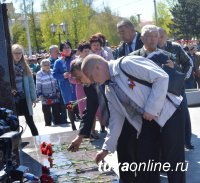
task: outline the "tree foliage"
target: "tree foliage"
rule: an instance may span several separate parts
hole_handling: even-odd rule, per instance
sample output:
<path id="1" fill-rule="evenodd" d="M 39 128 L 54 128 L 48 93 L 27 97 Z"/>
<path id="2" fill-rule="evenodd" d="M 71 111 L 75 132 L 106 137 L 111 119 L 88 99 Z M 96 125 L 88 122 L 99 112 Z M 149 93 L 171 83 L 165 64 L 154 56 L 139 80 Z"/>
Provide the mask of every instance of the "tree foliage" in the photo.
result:
<path id="1" fill-rule="evenodd" d="M 98 32 L 99 32 L 103 33 L 106 37 L 107 41 L 108 39 L 111 45 L 118 45 L 119 43 L 119 38 L 117 34 L 117 30 L 116 26 L 118 21 L 119 21 L 119 17 L 113 15 L 109 7 L 104 7 L 104 11 L 103 9 L 102 12 L 99 13 L 95 12 L 94 11 L 90 18 L 87 33 L 87 38 L 88 38 L 92 35 Z"/>
<path id="2" fill-rule="evenodd" d="M 158 26 L 164 28 L 166 31 L 169 36 L 170 34 L 170 26 L 172 23 L 172 18 L 169 8 L 169 6 L 162 2 L 158 2 L 157 5 L 157 10 L 158 22 Z M 155 21 L 155 18 L 154 19 Z"/>
<path id="3" fill-rule="evenodd" d="M 170 10 L 174 7 L 178 0 L 165 0 L 165 2 L 170 9 Z"/>
<path id="4" fill-rule="evenodd" d="M 104 34 L 108 40 L 111 40 L 111 44 L 118 44 L 119 41 L 116 30 L 116 26 L 118 19 L 117 17 L 113 15 L 111 11 L 108 7 L 104 7 L 104 9 L 99 13 L 93 10 L 91 6 L 92 2 L 91 1 L 75 0 L 57 0 L 56 2 L 51 0 L 44 0 L 42 6 L 42 13 L 40 18 L 41 22 L 41 28 L 44 41 L 44 47 L 48 47 L 52 44 L 59 44 L 58 36 L 53 36 L 50 30 L 50 24 L 53 23 L 58 25 L 62 22 L 65 22 L 67 25 L 67 35 L 63 35 L 61 39 L 62 41 L 68 39 L 71 41 L 74 47 L 77 46 L 77 43 L 83 40 L 88 40 L 91 35 L 95 33 L 100 32 Z M 57 26 L 57 30 L 56 34 L 62 33 L 61 29 Z"/>
<path id="5" fill-rule="evenodd" d="M 41 49 L 42 45 L 41 32 L 39 23 L 38 18 L 38 14 L 33 11 L 34 1 L 35 0 L 26 0 L 26 8 L 28 20 L 30 36 L 31 44 L 33 51 L 37 51 L 37 52 Z M 16 21 L 13 22 L 12 29 L 12 42 L 14 43 L 18 43 L 22 45 L 26 48 L 28 47 L 27 37 L 25 27 L 25 20 L 24 15 L 25 13 L 23 3 L 22 5 L 22 1 L 20 4 L 21 13 L 14 14 L 10 17 Z"/>
<path id="6" fill-rule="evenodd" d="M 81 0 L 59 0 L 55 1 L 49 0 L 44 0 L 42 6 L 42 12 L 43 12 L 40 17 L 41 23 L 41 29 L 44 41 L 44 47 L 49 47 L 49 45 L 54 44 L 59 44 L 58 33 L 63 34 L 62 30 L 60 29 L 59 25 L 63 22 L 67 24 L 67 31 L 66 35 L 62 35 L 61 37 L 61 41 L 68 39 L 71 41 L 74 46 L 79 42 L 79 40 L 85 37 L 87 32 L 91 8 Z M 50 30 L 50 24 L 53 24 L 52 23 L 56 24 L 57 28 L 56 32 L 57 36 L 53 36 Z"/>
<path id="7" fill-rule="evenodd" d="M 110 45 L 118 45 L 120 41 L 117 32 L 116 24 L 121 18 L 113 13 L 109 7 L 105 7 L 101 8 L 101 12 L 95 10 L 92 6 L 93 0 L 43 0 L 41 7 L 41 12 L 37 13 L 33 11 L 34 0 L 26 0 L 26 4 L 27 12 L 29 19 L 29 24 L 30 34 L 32 49 L 36 51 L 43 49 L 48 49 L 50 45 L 55 44 L 59 45 L 59 34 L 62 41 L 69 39 L 74 47 L 72 48 L 76 47 L 79 42 L 83 40 L 88 40 L 94 33 L 100 32 L 105 35 L 107 40 L 109 41 Z M 13 42 L 16 43 L 17 42 L 21 44 L 26 48 L 28 47 L 26 34 L 23 17 L 24 13 L 23 4 L 21 4 L 21 13 L 13 15 L 16 20 L 12 27 Z M 67 23 L 67 31 L 65 35 L 63 33 L 60 27 L 61 23 Z M 55 35 L 51 32 L 50 25 L 53 23 L 57 25 Z M 136 25 L 136 29 L 139 24 L 136 17 L 133 16 L 129 19 Z"/>
<path id="8" fill-rule="evenodd" d="M 200 10 L 200 1 L 198 0 L 178 0 L 174 7 L 173 7 L 171 11 L 173 16 L 173 22 L 174 34 L 180 39 L 190 39 L 193 37 L 200 38 Z"/>
<path id="9" fill-rule="evenodd" d="M 140 31 L 141 27 L 140 28 L 140 23 L 137 16 L 132 16 L 134 15 L 130 16 L 130 20 L 133 24 L 134 25 L 136 30 L 139 31 Z"/>

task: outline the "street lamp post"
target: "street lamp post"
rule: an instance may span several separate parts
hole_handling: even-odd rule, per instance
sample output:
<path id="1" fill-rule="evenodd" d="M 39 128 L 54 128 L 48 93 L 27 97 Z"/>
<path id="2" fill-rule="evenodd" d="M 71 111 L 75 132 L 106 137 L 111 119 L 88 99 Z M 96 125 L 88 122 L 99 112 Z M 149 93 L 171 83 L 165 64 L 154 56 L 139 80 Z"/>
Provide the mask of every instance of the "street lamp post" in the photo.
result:
<path id="1" fill-rule="evenodd" d="M 63 33 L 60 33 L 60 32 L 56 34 L 56 31 L 57 25 L 52 23 L 50 26 L 51 30 L 51 31 L 53 34 L 54 35 L 58 35 L 59 41 L 59 45 L 61 42 L 61 35 L 65 35 L 67 31 L 67 27 L 66 23 L 62 23 L 61 22 L 60 27 Z"/>
<path id="2" fill-rule="evenodd" d="M 155 18 L 156 22 L 156 26 L 158 26 L 158 20 L 157 11 L 156 0 L 153 0 L 154 4 Z"/>
<path id="3" fill-rule="evenodd" d="M 32 57 L 31 40 L 30 39 L 29 24 L 28 23 L 27 12 L 26 7 L 25 0 L 23 0 L 24 7 L 25 17 L 25 25 L 27 36 L 28 45 L 29 53 L 29 57 Z"/>

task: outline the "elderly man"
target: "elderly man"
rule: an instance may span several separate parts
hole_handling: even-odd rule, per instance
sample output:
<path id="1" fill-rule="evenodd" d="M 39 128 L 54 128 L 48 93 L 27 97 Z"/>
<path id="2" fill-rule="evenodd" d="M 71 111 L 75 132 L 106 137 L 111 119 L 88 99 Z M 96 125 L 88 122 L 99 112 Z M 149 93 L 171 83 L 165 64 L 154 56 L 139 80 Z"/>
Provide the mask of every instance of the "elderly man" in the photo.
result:
<path id="1" fill-rule="evenodd" d="M 166 32 L 163 28 L 159 28 L 159 34 L 158 47 L 173 54 L 175 56 L 175 60 L 174 60 L 176 65 L 179 70 L 186 74 L 186 80 L 189 78 L 193 69 L 193 63 L 192 59 L 190 59 L 186 52 L 183 49 L 178 43 L 172 42 L 167 40 L 167 36 Z M 194 149 L 194 147 L 191 142 L 191 138 L 192 134 L 191 129 L 191 123 L 190 116 L 187 104 L 187 100 L 185 92 L 185 91 L 184 87 L 182 93 L 183 98 L 183 102 L 182 105 L 184 112 L 185 131 L 185 147 L 188 149 Z"/>
<path id="2" fill-rule="evenodd" d="M 159 148 L 162 148 L 164 162 L 168 162 L 170 165 L 170 171 L 167 172 L 170 183 L 184 183 L 185 179 L 184 172 L 176 168 L 177 163 L 182 162 L 184 167 L 184 157 L 183 132 L 182 128 L 172 128 L 176 121 L 176 125 L 180 125 L 182 122 L 180 109 L 175 107 L 174 103 L 180 105 L 182 97 L 178 97 L 167 92 L 168 84 L 168 75 L 159 67 L 151 61 L 142 57 L 134 56 L 129 56 L 113 61 L 107 62 L 101 57 L 94 55 L 89 55 L 84 60 L 81 67 L 83 72 L 89 79 L 91 83 L 106 84 L 106 94 L 110 112 L 109 131 L 101 152 L 96 155 L 96 162 L 98 163 L 110 152 L 114 152 L 116 149 L 120 140 L 120 135 L 125 120 L 137 131 L 138 139 L 128 138 L 123 142 L 128 146 L 132 143 L 134 149 L 135 147 L 135 159 L 136 163 L 147 163 L 152 160 L 155 162 L 159 162 Z M 147 183 L 159 183 L 159 171 L 150 171 L 146 170 L 137 171 L 136 182 Z M 127 77 L 119 67 L 121 61 L 121 68 L 130 75 L 134 76 L 138 80 L 133 80 Z M 142 84 L 143 81 L 152 85 L 152 88 Z M 132 152 L 126 151 L 127 157 Z M 124 181 L 125 183 L 134 182 L 134 180 L 130 181 Z M 143 128 L 144 124 L 150 128 Z M 166 96 L 167 94 L 170 99 L 170 101 Z M 125 163 L 134 163 L 129 161 Z M 119 162 L 122 164 L 125 162 Z"/>
<path id="3" fill-rule="evenodd" d="M 182 72 L 186 74 L 186 78 L 187 80 L 190 76 L 192 71 L 193 66 L 193 62 L 192 61 L 182 47 L 178 43 L 172 42 L 168 40 L 167 41 L 167 36 L 166 31 L 162 28 L 158 28 L 159 34 L 158 44 L 158 48 L 165 50 L 171 53 L 175 56 L 175 60 L 174 60 L 176 64 Z"/>
<path id="4" fill-rule="evenodd" d="M 103 96 L 103 99 L 101 94 L 105 92 L 97 92 L 98 85 L 94 84 L 91 84 L 90 80 L 89 80 L 81 70 L 81 67 L 82 61 L 76 61 L 71 67 L 71 75 L 76 78 L 77 81 L 83 84 L 87 84 L 84 86 L 84 90 L 87 97 L 86 109 L 82 118 L 80 132 L 72 142 L 69 147 L 68 150 L 75 152 L 78 151 L 78 150 L 83 138 L 89 136 L 91 132 L 92 126 L 94 122 L 94 117 L 96 113 L 98 106 L 104 109 L 105 110 L 99 110 L 102 111 L 102 116 L 105 120 L 109 115 L 109 111 L 105 111 L 107 110 L 107 103 Z M 137 133 L 136 129 L 126 120 L 125 118 L 123 127 L 118 141 L 117 148 L 118 161 L 121 162 L 131 162 L 135 161 L 135 148 Z M 119 172 L 120 174 L 120 179 L 128 183 L 134 182 L 135 178 L 135 172 L 131 172 L 121 171 L 121 168 Z M 132 139 L 128 141 L 127 140 L 127 139 Z M 128 154 L 126 153 L 129 152 Z"/>
<path id="5" fill-rule="evenodd" d="M 157 48 L 158 45 L 162 38 L 163 41 L 163 36 L 161 31 L 159 31 L 158 27 L 154 25 L 146 25 L 142 28 L 141 33 L 141 39 L 144 44 L 142 48 L 131 53 L 130 55 L 137 55 L 141 56 L 146 57 L 151 53 L 159 50 L 162 50 Z M 170 60 L 168 60 L 166 65 L 170 67 L 174 67 L 174 66 L 180 71 L 185 73 L 186 75 L 186 79 L 190 76 L 191 72 L 192 65 L 190 63 L 190 59 L 188 56 L 180 46 L 180 48 L 176 47 L 179 46 L 176 43 L 176 46 L 174 44 L 174 49 L 164 49 L 165 53 L 169 55 Z M 191 143 L 191 125 L 189 113 L 187 105 L 187 101 L 184 89 L 184 87 L 182 92 L 183 100 L 183 101 L 181 105 L 184 111 L 183 116 L 183 124 L 181 125 L 185 125 L 185 144 L 186 148 L 190 149 L 194 148 Z"/>
<path id="6" fill-rule="evenodd" d="M 52 45 L 49 47 L 49 51 L 50 55 L 48 59 L 50 62 L 51 63 L 50 68 L 53 69 L 55 61 L 59 58 L 59 49 L 57 45 Z M 61 96 L 60 98 L 60 105 L 59 109 L 60 107 L 61 119 L 60 124 L 68 123 L 67 118 L 66 108 L 63 102 L 63 100 Z"/>
<path id="7" fill-rule="evenodd" d="M 140 38 L 140 33 L 136 32 L 133 24 L 130 20 L 126 19 L 122 19 L 117 25 L 117 30 L 120 37 L 123 42 L 122 43 L 114 52 L 114 58 L 116 59 L 122 56 L 126 56 L 127 55 L 133 51 L 139 49 L 143 46 L 143 44 Z"/>
<path id="8" fill-rule="evenodd" d="M 58 58 L 59 56 L 59 49 L 57 45 L 51 45 L 49 48 L 50 57 L 48 59 L 51 63 L 51 69 L 53 69 L 54 63 Z"/>

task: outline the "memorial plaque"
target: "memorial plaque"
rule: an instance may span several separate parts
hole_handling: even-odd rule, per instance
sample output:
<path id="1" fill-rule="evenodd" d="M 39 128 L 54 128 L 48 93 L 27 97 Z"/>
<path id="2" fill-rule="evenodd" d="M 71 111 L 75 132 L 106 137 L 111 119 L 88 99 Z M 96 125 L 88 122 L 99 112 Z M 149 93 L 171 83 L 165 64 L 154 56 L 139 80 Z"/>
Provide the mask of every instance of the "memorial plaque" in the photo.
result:
<path id="1" fill-rule="evenodd" d="M 103 142 L 103 138 L 96 140 L 92 143 L 87 139 L 82 143 L 78 152 L 68 152 L 67 148 L 74 137 L 76 136 L 77 132 L 65 132 L 61 133 L 34 137 L 26 138 L 22 139 L 22 145 L 20 153 L 20 159 L 21 165 L 29 166 L 30 172 L 40 177 L 42 174 L 42 166 L 50 167 L 50 175 L 54 178 L 54 182 L 65 183 L 97 183 L 109 183 L 117 180 L 117 176 L 112 170 L 107 172 L 102 172 L 98 171 L 99 167 L 94 163 L 95 156 L 100 147 L 102 146 L 98 144 Z M 52 156 L 43 155 L 40 151 L 40 144 L 43 142 L 50 143 L 52 144 L 53 152 Z"/>

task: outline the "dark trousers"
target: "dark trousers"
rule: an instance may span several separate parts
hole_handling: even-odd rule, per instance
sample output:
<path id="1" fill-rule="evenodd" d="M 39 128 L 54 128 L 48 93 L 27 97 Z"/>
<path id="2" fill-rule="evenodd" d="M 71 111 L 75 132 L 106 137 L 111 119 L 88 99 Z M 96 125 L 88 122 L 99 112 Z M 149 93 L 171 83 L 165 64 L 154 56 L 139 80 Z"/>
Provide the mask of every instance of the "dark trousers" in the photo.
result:
<path id="1" fill-rule="evenodd" d="M 125 162 L 130 164 L 136 161 L 135 157 L 136 153 L 137 134 L 137 132 L 133 126 L 125 119 L 124 125 L 123 126 L 122 131 L 118 140 L 117 151 L 118 158 L 118 162 L 122 164 L 121 165 Z M 135 183 L 135 172 L 129 171 L 121 171 L 121 166 L 119 166 L 120 180 L 121 182 L 126 183 Z"/>
<path id="2" fill-rule="evenodd" d="M 185 92 L 185 90 L 182 94 L 183 100 L 181 104 L 181 107 L 183 111 L 183 118 L 185 125 L 185 145 L 190 145 L 191 143 L 192 130 L 191 129 L 191 123 L 190 116 L 188 108 L 187 100 Z"/>
<path id="3" fill-rule="evenodd" d="M 66 105 L 65 105 L 63 100 L 61 95 L 60 100 L 60 106 L 59 106 L 61 113 L 61 123 L 64 124 L 68 123 L 67 118 Z"/>
<path id="4" fill-rule="evenodd" d="M 37 136 L 38 135 L 38 131 L 33 120 L 33 116 L 29 114 L 28 108 L 27 104 L 26 99 L 20 99 L 22 100 L 18 100 L 20 101 L 16 103 L 16 108 L 17 114 L 18 116 L 22 116 L 23 115 L 25 117 L 27 125 L 28 125 L 30 129 L 33 136 Z"/>
<path id="5" fill-rule="evenodd" d="M 199 87 L 198 88 L 200 89 L 200 77 L 199 76 L 195 76 L 195 88 Z"/>
<path id="6" fill-rule="evenodd" d="M 138 140 L 137 153 L 136 158 L 138 164 L 145 162 L 147 166 L 149 161 L 154 162 L 159 162 L 159 153 L 161 149 L 162 159 L 162 163 L 166 162 L 170 164 L 172 171 L 167 171 L 168 179 L 168 183 L 185 183 L 185 172 L 180 170 L 181 166 L 176 170 L 177 163 L 182 163 L 184 168 L 185 157 L 184 152 L 184 128 L 183 113 L 182 109 L 177 109 L 176 111 L 166 123 L 163 128 L 160 128 L 155 121 L 148 121 L 143 119 L 143 123 L 142 130 L 139 136 Z M 136 181 L 138 183 L 160 183 L 160 178 L 158 169 L 155 171 L 138 171 Z"/>
<path id="7" fill-rule="evenodd" d="M 56 104 L 46 105 L 42 105 L 42 110 L 44 114 L 45 126 L 51 126 L 52 117 L 53 115 L 54 123 L 55 124 L 60 124 L 61 122 L 61 117 L 60 110 L 59 106 L 60 108 L 60 103 L 54 103 Z"/>
<path id="8" fill-rule="evenodd" d="M 68 110 L 68 114 L 72 127 L 73 132 L 74 130 L 78 130 L 76 129 L 75 120 L 75 116 L 74 109 L 72 110 Z"/>

